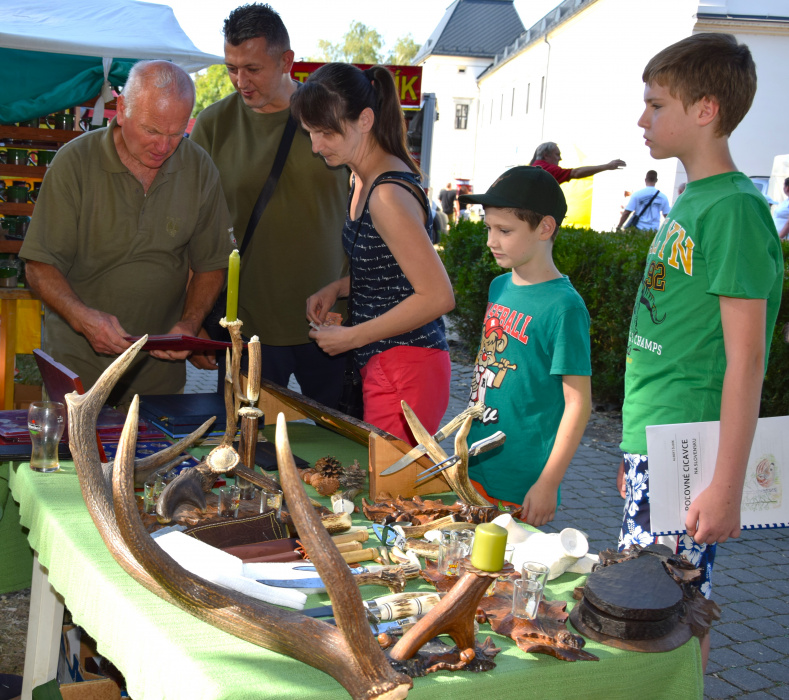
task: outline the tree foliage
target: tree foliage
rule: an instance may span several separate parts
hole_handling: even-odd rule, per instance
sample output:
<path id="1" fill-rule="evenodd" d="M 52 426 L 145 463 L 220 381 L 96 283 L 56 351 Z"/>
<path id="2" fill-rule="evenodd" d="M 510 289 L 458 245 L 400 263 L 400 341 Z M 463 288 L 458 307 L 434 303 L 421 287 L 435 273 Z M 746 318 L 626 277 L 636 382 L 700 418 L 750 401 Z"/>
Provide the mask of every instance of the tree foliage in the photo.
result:
<path id="1" fill-rule="evenodd" d="M 380 64 L 385 63 L 402 65 L 409 64 L 416 55 L 420 47 L 414 40 L 411 34 L 401 37 L 397 40 L 393 49 L 386 56 L 383 52 L 384 40 L 377 30 L 366 26 L 361 22 L 356 21 L 351 23 L 349 30 L 344 34 L 341 41 L 335 44 L 327 40 L 319 40 L 320 55 L 312 59 L 321 62 L 342 62 L 372 64 Z"/>
<path id="2" fill-rule="evenodd" d="M 394 65 L 410 65 L 411 61 L 415 58 L 421 46 L 415 42 L 411 33 L 397 39 L 393 48 L 386 59 L 386 63 Z"/>
<path id="3" fill-rule="evenodd" d="M 381 59 L 381 50 L 384 44 L 383 39 L 377 30 L 368 27 L 361 22 L 356 21 L 351 23 L 349 30 L 344 34 L 341 42 L 334 44 L 327 40 L 319 40 L 319 47 L 322 52 L 319 61 L 334 62 L 365 63 L 379 63 Z"/>
<path id="4" fill-rule="evenodd" d="M 226 67 L 222 64 L 215 64 L 202 71 L 195 76 L 196 101 L 192 116 L 196 117 L 202 110 L 226 96 L 233 93 L 234 89 L 228 77 Z"/>

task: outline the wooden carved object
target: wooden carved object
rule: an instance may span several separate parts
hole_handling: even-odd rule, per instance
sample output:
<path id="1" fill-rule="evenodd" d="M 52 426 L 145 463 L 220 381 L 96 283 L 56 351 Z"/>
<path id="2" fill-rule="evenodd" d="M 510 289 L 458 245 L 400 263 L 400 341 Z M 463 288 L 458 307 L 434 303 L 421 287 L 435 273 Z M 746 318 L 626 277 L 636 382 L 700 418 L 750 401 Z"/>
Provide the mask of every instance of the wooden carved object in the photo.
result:
<path id="1" fill-rule="evenodd" d="M 473 420 L 472 416 L 468 416 L 456 434 L 455 439 L 455 452 L 460 458 L 455 465 L 443 471 L 442 474 L 451 488 L 463 502 L 473 505 L 489 507 L 490 503 L 474 489 L 468 477 L 468 446 L 466 440 L 470 430 Z M 401 406 L 410 428 L 416 440 L 427 448 L 428 453 L 435 463 L 441 462 L 449 457 L 446 453 L 423 426 L 416 415 L 406 402 L 402 401 Z"/>
<path id="2" fill-rule="evenodd" d="M 500 575 L 505 576 L 515 571 L 511 563 L 506 562 L 502 570 L 495 572 L 486 572 L 472 566 L 469 559 L 465 559 L 459 564 L 465 571 L 448 593 L 392 647 L 389 653 L 390 658 L 397 662 L 404 662 L 414 656 L 425 643 L 437 636 L 444 634 L 449 635 L 455 643 L 459 652 L 456 670 L 472 662 L 477 656 L 477 644 L 474 632 L 474 622 L 479 602 L 492 582 Z"/>
<path id="3" fill-rule="evenodd" d="M 413 681 L 391 668 L 370 631 L 357 585 L 310 503 L 298 479 L 284 421 L 280 420 L 277 427 L 277 450 L 283 489 L 290 505 L 294 522 L 332 601 L 338 625 L 334 627 L 296 612 L 269 605 L 209 582 L 183 569 L 150 538 L 139 517 L 133 489 L 133 470 L 139 401 L 134 397 L 116 456 L 115 465 L 100 463 L 94 434 L 98 413 L 113 386 L 146 341 L 147 336 L 137 341 L 106 370 L 86 395 L 67 395 L 73 459 L 88 510 L 110 552 L 126 572 L 158 596 L 216 627 L 252 643 L 293 657 L 326 672 L 340 682 L 354 699 L 382 698 L 387 700 L 406 697 Z"/>
<path id="4" fill-rule="evenodd" d="M 563 601 L 540 601 L 537 618 L 533 620 L 514 618 L 511 613 L 513 585 L 511 580 L 519 578 L 520 574 L 515 572 L 509 575 L 509 581 L 497 580 L 493 595 L 484 597 L 479 601 L 476 620 L 480 623 L 489 622 L 495 632 L 512 638 L 523 652 L 547 654 L 564 661 L 591 660 L 599 660 L 596 656 L 583 650 L 585 642 L 581 636 L 572 634 L 565 624 L 569 616 L 566 610 L 567 603 Z M 428 562 L 421 574 L 424 579 L 435 586 L 440 593 L 450 591 L 458 583 L 458 578 L 444 575 L 439 572 L 436 564 Z"/>
<path id="5" fill-rule="evenodd" d="M 470 504 L 459 501 L 451 505 L 446 505 L 440 500 L 425 500 L 415 495 L 413 499 L 391 498 L 375 503 L 370 503 L 362 498 L 363 512 L 368 519 L 381 524 L 402 523 L 404 533 L 409 536 L 418 536 L 432 529 L 440 529 L 449 526 L 451 530 L 454 526 L 450 523 L 470 523 L 477 524 L 491 521 L 501 514 L 514 511 L 505 509 L 501 510 L 489 503 L 483 506 Z"/>

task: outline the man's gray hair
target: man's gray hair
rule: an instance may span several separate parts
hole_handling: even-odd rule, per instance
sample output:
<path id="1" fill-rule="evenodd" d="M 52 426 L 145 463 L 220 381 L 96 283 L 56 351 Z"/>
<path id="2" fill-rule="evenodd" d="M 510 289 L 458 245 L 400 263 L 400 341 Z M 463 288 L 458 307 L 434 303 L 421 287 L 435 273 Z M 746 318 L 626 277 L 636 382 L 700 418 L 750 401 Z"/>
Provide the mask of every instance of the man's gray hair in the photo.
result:
<path id="1" fill-rule="evenodd" d="M 177 65 L 168 61 L 160 60 L 138 61 L 131 69 L 123 91 L 125 110 L 126 116 L 130 116 L 137 98 L 141 93 L 151 90 L 158 90 L 163 98 L 181 100 L 185 102 L 189 101 L 193 109 L 195 102 L 195 86 L 189 74 Z"/>
<path id="2" fill-rule="evenodd" d="M 544 157 L 554 151 L 559 149 L 558 145 L 554 142 L 544 142 L 537 147 L 534 153 L 531 163 L 533 163 L 538 160 L 544 160 Z"/>

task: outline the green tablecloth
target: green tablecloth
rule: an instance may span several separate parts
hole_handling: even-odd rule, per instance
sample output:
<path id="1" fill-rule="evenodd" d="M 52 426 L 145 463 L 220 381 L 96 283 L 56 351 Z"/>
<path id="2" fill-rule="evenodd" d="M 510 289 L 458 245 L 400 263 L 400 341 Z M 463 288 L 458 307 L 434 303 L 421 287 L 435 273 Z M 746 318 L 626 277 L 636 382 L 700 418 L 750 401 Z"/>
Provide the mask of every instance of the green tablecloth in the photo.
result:
<path id="1" fill-rule="evenodd" d="M 24 463 L 11 472 L 11 489 L 20 506 L 21 524 L 29 529 L 29 541 L 48 571 L 50 583 L 64 598 L 74 620 L 98 640 L 98 652 L 110 659 L 124 674 L 130 696 L 137 700 L 253 700 L 278 698 L 319 699 L 348 697 L 334 679 L 304 664 L 250 644 L 218 630 L 169 605 L 131 579 L 111 557 L 87 513 L 72 463 L 66 463 L 60 472 L 49 474 L 34 473 Z M 509 639 L 495 635 L 483 624 L 479 639 L 491 634 L 502 651 L 496 658 L 497 668 L 487 673 L 443 672 L 415 680 L 410 697 L 453 700 L 476 697 L 613 698 L 703 698 L 703 680 L 699 646 L 695 638 L 676 651 L 660 654 L 627 653 L 589 641 L 586 648 L 600 658 L 599 662 L 562 662 L 546 655 L 523 654 Z M 294 452 L 309 460 L 332 453 L 344 462 L 356 458 L 366 465 L 366 451 L 356 444 L 313 426 L 291 425 L 290 432 Z M 547 598 L 568 599 L 583 577 L 567 574 L 550 584 Z M 381 588 L 365 587 L 362 594 L 370 598 L 384 593 Z M 329 602 L 325 597 L 311 596 L 307 607 Z M 432 589 L 425 583 L 411 581 L 408 589 Z"/>

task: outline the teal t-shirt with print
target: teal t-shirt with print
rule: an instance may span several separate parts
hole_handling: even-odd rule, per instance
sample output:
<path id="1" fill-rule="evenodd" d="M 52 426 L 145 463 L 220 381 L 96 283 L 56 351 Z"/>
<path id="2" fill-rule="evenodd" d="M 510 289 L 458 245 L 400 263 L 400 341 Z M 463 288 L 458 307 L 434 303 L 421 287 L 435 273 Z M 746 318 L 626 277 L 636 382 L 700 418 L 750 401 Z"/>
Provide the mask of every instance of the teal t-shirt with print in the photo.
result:
<path id="1" fill-rule="evenodd" d="M 726 364 L 719 296 L 767 300 L 765 367 L 781 297 L 784 267 L 780 243 L 765 199 L 744 174 L 733 171 L 689 183 L 653 240 L 632 313 L 627 347 L 622 449 L 628 453 L 647 454 L 645 426 L 719 420 L 722 388 Z"/>
<path id="2" fill-rule="evenodd" d="M 520 504 L 539 476 L 550 454 L 564 410 L 563 375 L 591 376 L 589 327 L 590 319 L 583 300 L 566 277 L 532 285 L 515 285 L 510 272 L 495 278 L 491 284 L 481 342 L 475 365 L 469 405 L 482 401 L 486 407 L 483 419 L 474 421 L 468 440 L 473 442 L 500 430 L 506 434 L 506 442 L 499 448 L 470 459 L 469 476 L 483 486 L 490 496 Z"/>

